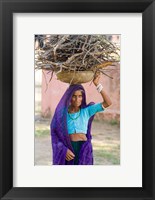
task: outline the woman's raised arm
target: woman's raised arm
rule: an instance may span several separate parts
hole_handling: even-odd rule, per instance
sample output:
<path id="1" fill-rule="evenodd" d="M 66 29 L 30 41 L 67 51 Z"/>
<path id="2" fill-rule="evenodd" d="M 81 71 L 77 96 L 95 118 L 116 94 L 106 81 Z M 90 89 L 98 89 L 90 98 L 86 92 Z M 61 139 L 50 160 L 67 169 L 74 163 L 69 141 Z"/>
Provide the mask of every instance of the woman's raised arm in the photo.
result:
<path id="1" fill-rule="evenodd" d="M 111 99 L 110 98 L 104 90 L 102 85 L 99 83 L 100 77 L 101 77 L 100 72 L 98 73 L 96 73 L 95 78 L 94 76 L 93 82 L 96 87 L 98 91 L 102 96 L 103 100 L 103 103 L 102 104 L 104 108 L 109 107 L 112 103 Z"/>

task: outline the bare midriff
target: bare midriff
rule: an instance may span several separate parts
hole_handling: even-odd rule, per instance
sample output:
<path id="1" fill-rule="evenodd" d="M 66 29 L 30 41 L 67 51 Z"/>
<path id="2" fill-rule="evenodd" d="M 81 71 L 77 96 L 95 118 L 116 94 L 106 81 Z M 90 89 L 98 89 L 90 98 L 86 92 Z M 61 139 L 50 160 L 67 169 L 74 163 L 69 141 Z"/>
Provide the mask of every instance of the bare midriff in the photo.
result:
<path id="1" fill-rule="evenodd" d="M 86 134 L 82 133 L 74 133 L 69 135 L 71 141 L 87 141 L 87 139 Z"/>

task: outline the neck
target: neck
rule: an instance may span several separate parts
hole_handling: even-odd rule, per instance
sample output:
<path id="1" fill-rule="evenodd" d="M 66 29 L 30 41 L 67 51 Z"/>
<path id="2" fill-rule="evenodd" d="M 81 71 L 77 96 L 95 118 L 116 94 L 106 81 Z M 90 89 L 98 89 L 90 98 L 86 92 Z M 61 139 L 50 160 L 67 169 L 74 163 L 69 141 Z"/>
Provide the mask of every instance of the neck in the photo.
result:
<path id="1" fill-rule="evenodd" d="M 78 112 L 80 109 L 80 107 L 69 106 L 69 112 L 73 112 L 71 113 Z"/>

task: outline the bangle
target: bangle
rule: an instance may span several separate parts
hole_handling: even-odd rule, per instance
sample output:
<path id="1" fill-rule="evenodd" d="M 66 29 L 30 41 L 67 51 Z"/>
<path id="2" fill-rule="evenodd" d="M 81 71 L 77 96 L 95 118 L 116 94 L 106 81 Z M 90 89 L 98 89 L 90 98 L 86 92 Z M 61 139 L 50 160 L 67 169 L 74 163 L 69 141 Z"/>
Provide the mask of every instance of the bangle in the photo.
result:
<path id="1" fill-rule="evenodd" d="M 97 89 L 102 86 L 100 83 L 96 86 Z"/>
<path id="2" fill-rule="evenodd" d="M 102 91 L 103 87 L 101 84 L 98 84 L 96 87 L 97 91 L 100 93 Z"/>

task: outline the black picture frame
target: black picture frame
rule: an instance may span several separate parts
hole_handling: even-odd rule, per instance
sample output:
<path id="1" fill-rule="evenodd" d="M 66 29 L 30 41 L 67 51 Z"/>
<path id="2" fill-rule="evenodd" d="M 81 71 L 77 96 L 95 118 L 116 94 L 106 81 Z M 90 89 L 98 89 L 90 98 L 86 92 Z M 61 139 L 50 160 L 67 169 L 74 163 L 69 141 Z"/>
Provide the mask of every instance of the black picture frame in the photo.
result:
<path id="1" fill-rule="evenodd" d="M 155 110 L 155 92 L 154 88 L 155 74 L 155 56 L 154 52 L 155 44 L 155 0 L 149 0 L 88 0 L 82 1 L 78 0 L 74 1 L 68 0 L 30 0 L 0 0 L 0 195 L 1 199 L 31 199 L 33 200 L 38 199 L 42 200 L 49 199 L 84 199 L 88 198 L 91 199 L 101 199 L 116 200 L 120 199 L 125 200 L 132 200 L 136 199 L 140 200 L 144 199 L 153 200 L 155 199 L 155 141 L 154 124 L 155 116 L 154 118 Z M 13 187 L 13 13 L 50 13 L 52 12 L 74 12 L 97 13 L 142 13 L 142 68 L 143 90 L 142 100 L 143 104 L 142 108 L 143 114 L 142 122 L 143 152 L 142 187 L 134 187 L 126 188 L 128 187 L 105 188 L 101 187 L 97 188 L 35 188 L 31 188 Z M 93 181 L 91 177 L 89 181 Z"/>

